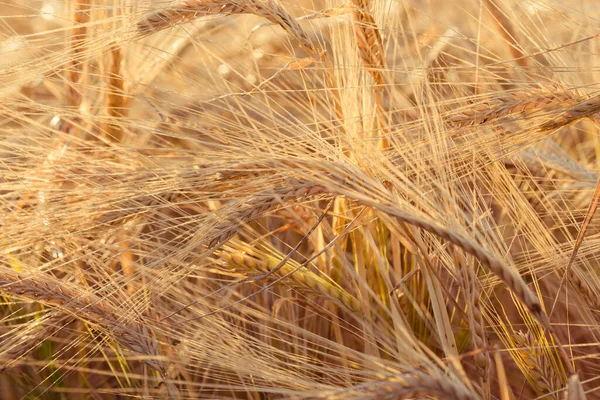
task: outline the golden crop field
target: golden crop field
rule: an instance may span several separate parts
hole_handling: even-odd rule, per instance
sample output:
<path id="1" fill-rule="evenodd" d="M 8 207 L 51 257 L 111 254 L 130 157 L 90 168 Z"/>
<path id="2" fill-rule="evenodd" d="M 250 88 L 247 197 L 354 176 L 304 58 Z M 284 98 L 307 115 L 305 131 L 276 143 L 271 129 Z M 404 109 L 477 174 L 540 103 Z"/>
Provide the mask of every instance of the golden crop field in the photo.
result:
<path id="1" fill-rule="evenodd" d="M 593 217 L 600 194 L 600 2 L 591 0 L 208 0 L 8 0 L 0 4 L 0 400 L 33 399 L 557 399 L 600 399 L 600 257 L 600 216 Z"/>

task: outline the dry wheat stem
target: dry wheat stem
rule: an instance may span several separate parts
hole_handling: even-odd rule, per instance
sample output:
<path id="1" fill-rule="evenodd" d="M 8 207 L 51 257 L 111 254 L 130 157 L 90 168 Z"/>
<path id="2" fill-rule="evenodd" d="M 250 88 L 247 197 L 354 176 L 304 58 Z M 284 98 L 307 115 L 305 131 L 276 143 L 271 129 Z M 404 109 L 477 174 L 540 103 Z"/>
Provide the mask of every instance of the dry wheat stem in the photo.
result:
<path id="1" fill-rule="evenodd" d="M 512 22 L 502 10 L 495 0 L 484 0 L 489 12 L 491 13 L 498 27 L 501 34 L 505 39 L 508 45 L 510 51 L 515 60 L 516 63 L 522 67 L 528 67 L 531 63 L 529 58 L 525 56 L 517 39 L 517 34 L 513 26 Z"/>
<path id="2" fill-rule="evenodd" d="M 110 65 L 108 81 L 107 108 L 109 119 L 107 130 L 108 139 L 117 142 L 122 142 L 124 133 L 122 126 L 118 121 L 127 115 L 126 102 L 124 91 L 124 80 L 122 74 L 123 48 L 115 43 L 112 47 L 110 54 Z"/>
<path id="3" fill-rule="evenodd" d="M 83 66 L 82 55 L 86 52 L 85 43 L 87 39 L 87 28 L 86 24 L 90 22 L 89 9 L 89 4 L 81 0 L 76 0 L 73 17 L 75 24 L 71 31 L 71 44 L 70 65 L 67 74 L 68 81 L 67 86 L 69 94 L 69 106 L 79 107 L 81 101 L 80 86 L 82 79 Z"/>
<path id="4" fill-rule="evenodd" d="M 485 333 L 484 320 L 479 301 L 480 293 L 477 286 L 478 279 L 471 265 L 463 264 L 461 269 L 463 277 L 463 282 L 464 294 L 467 304 L 467 315 L 472 338 L 473 350 L 486 349 L 488 346 Z M 475 354 L 474 359 L 479 374 L 482 378 L 483 382 L 487 382 L 491 363 L 489 354 L 483 351 Z"/>

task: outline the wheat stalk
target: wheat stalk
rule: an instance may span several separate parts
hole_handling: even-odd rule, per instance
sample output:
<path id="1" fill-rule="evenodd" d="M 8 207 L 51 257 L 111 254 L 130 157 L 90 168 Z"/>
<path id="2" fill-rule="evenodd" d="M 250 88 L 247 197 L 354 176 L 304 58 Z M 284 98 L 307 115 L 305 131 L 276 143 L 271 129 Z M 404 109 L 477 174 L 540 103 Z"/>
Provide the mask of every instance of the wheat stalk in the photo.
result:
<path id="1" fill-rule="evenodd" d="M 82 57 L 86 50 L 85 43 L 86 43 L 88 30 L 86 24 L 90 22 L 90 8 L 88 3 L 83 0 L 76 0 L 73 18 L 75 24 L 71 31 L 71 44 L 70 65 L 67 71 L 67 86 L 69 95 L 68 99 L 71 106 L 79 107 L 81 101 L 81 97 L 82 88 L 80 86 L 82 80 L 83 68 L 83 62 Z"/>
<path id="2" fill-rule="evenodd" d="M 477 286 L 477 277 L 471 265 L 462 265 L 461 268 L 463 279 L 462 286 L 464 290 L 464 295 L 467 305 L 467 313 L 469 325 L 469 329 L 471 333 L 473 350 L 478 351 L 474 356 L 474 360 L 479 374 L 482 378 L 483 382 L 487 382 L 490 371 L 491 360 L 488 353 L 482 350 L 488 347 L 483 316 L 481 309 L 479 298 L 481 294 Z"/>
<path id="3" fill-rule="evenodd" d="M 124 138 L 124 134 L 122 126 L 118 121 L 127 115 L 126 100 L 124 92 L 124 82 L 122 69 L 123 57 L 123 48 L 115 43 L 110 53 L 110 66 L 108 80 L 107 108 L 109 119 L 107 130 L 107 135 L 110 140 L 117 142 L 121 142 Z"/>

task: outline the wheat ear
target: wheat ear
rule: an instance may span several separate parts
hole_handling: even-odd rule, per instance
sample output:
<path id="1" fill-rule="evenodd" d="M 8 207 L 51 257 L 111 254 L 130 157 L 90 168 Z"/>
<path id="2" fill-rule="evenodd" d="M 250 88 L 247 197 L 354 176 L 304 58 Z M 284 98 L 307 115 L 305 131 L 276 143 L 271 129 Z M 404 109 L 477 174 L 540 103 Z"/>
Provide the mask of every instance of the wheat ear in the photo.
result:
<path id="1" fill-rule="evenodd" d="M 380 147 L 384 149 L 390 146 L 384 136 L 388 131 L 388 127 L 385 121 L 386 109 L 384 102 L 385 90 L 386 83 L 384 78 L 385 64 L 385 58 L 383 41 L 378 27 L 372 15 L 370 14 L 368 0 L 352 0 L 355 7 L 353 14 L 353 28 L 360 57 L 366 70 L 372 77 L 375 84 L 373 94 L 376 104 L 377 109 L 376 122 L 378 129 L 373 130 L 380 135 Z"/>
<path id="2" fill-rule="evenodd" d="M 538 130 L 543 132 L 558 129 L 572 124 L 584 118 L 591 118 L 595 114 L 600 111 L 600 95 L 580 102 L 572 106 L 555 118 L 541 125 Z"/>
<path id="3" fill-rule="evenodd" d="M 511 93 L 494 97 L 473 105 L 466 109 L 457 111 L 453 111 L 453 115 L 447 119 L 448 123 L 455 127 L 463 127 L 481 124 L 493 121 L 517 113 L 522 114 L 536 110 L 540 110 L 550 106 L 571 103 L 576 99 L 570 92 L 553 90 L 549 88 L 533 89 L 516 91 Z"/>
<path id="4" fill-rule="evenodd" d="M 2 341 L 0 351 L 0 374 L 7 369 L 15 367 L 19 365 L 19 360 L 46 340 L 68 323 L 71 317 L 65 316 L 63 312 L 43 319 L 40 324 L 30 324 L 23 328 L 15 328 L 15 334 L 8 339 Z"/>
<path id="5" fill-rule="evenodd" d="M 322 278 L 317 274 L 306 268 L 302 268 L 301 264 L 290 258 L 287 263 L 276 272 L 276 277 L 285 277 L 289 276 L 290 281 L 300 288 L 310 289 L 310 291 L 328 297 L 345 306 L 351 311 L 360 311 L 362 307 L 358 299 L 351 295 L 343 289 Z M 220 255 L 222 259 L 232 266 L 240 267 L 249 270 L 257 271 L 263 273 L 268 273 L 278 265 L 283 260 L 283 256 L 275 253 L 273 248 L 269 253 L 256 249 L 241 243 L 235 243 L 230 247 L 226 247 Z"/>
<path id="6" fill-rule="evenodd" d="M 291 187 L 276 188 L 267 192 L 265 195 L 259 195 L 253 196 L 246 201 L 246 206 L 228 215 L 228 221 L 220 222 L 213 231 L 217 233 L 207 242 L 208 248 L 214 248 L 230 239 L 237 231 L 242 224 L 253 220 L 261 216 L 269 210 L 284 202 L 295 199 L 312 196 L 324 193 L 324 188 L 319 185 L 311 185 L 301 181 L 291 181 Z"/>
<path id="7" fill-rule="evenodd" d="M 556 374 L 552 363 L 548 355 L 544 350 L 545 346 L 533 337 L 531 333 L 526 334 L 519 331 L 513 337 L 517 346 L 519 346 L 518 353 L 518 358 L 522 361 L 527 372 L 526 376 L 538 394 L 542 395 L 550 393 L 557 393 L 562 387 L 565 382 L 561 382 L 560 376 Z M 556 394 L 555 398 L 559 398 Z"/>
<path id="8" fill-rule="evenodd" d="M 400 399 L 427 396 L 437 396 L 442 399 L 465 400 L 475 400 L 477 397 L 455 381 L 442 376 L 431 375 L 419 372 L 412 374 L 405 374 L 373 381 L 349 388 L 340 390 L 335 393 L 327 394 L 315 398 L 321 399 L 334 400 L 351 398 L 376 399 Z"/>
<path id="9" fill-rule="evenodd" d="M 287 32 L 297 39 L 302 47 L 314 54 L 314 48 L 306 33 L 297 22 L 281 5 L 274 0 L 219 1 L 207 0 L 186 0 L 176 5 L 156 12 L 145 17 L 137 23 L 138 35 L 145 36 L 179 24 L 192 21 L 203 16 L 219 14 L 223 15 L 246 14 L 254 14 L 280 26 Z"/>
<path id="10" fill-rule="evenodd" d="M 67 312 L 77 318 L 110 330 L 118 343 L 124 347 L 135 352 L 146 356 L 143 361 L 165 377 L 166 369 L 161 360 L 157 341 L 154 335 L 146 325 L 135 321 L 125 321 L 119 316 L 123 313 L 107 301 L 93 294 L 85 292 L 76 287 L 57 280 L 46 274 L 32 275 L 26 276 L 18 274 L 10 269 L 2 268 L 0 272 L 0 291 L 9 295 L 39 302 L 46 305 L 58 308 Z"/>

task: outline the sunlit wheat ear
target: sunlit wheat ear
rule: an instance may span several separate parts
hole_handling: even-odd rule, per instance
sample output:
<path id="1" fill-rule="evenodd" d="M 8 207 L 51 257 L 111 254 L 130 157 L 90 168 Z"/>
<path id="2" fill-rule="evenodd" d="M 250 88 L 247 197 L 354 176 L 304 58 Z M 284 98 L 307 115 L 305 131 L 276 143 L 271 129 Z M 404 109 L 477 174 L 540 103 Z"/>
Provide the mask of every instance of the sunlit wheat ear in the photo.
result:
<path id="1" fill-rule="evenodd" d="M 589 99 L 581 101 L 574 105 L 566 108 L 556 117 L 547 122 L 543 123 L 538 129 L 540 131 L 552 131 L 572 124 L 586 118 L 591 118 L 600 111 L 600 95 L 599 95 Z"/>
<path id="2" fill-rule="evenodd" d="M 352 0 L 355 7 L 353 14 L 353 28 L 360 58 L 366 71 L 373 77 L 374 84 L 372 92 L 374 97 L 377 109 L 375 132 L 381 137 L 380 142 L 380 147 L 387 148 L 388 146 L 387 140 L 383 137 L 387 132 L 389 128 L 385 121 L 386 114 L 385 99 L 386 82 L 384 78 L 385 68 L 385 55 L 383 41 L 377 25 L 373 17 L 370 13 L 368 0 Z"/>
<path id="3" fill-rule="evenodd" d="M 264 196 L 253 196 L 247 200 L 248 205 L 227 216 L 228 221 L 219 223 L 214 230 L 215 236 L 210 239 L 207 244 L 209 248 L 213 248 L 225 242 L 234 235 L 242 224 L 253 220 L 282 203 L 294 199 L 299 199 L 324 193 L 324 188 L 319 185 L 312 185 L 301 181 L 291 180 L 292 187 L 275 188 L 266 192 Z"/>
<path id="4" fill-rule="evenodd" d="M 311 52 L 314 52 L 314 48 L 306 33 L 289 13 L 278 3 L 274 1 L 251 0 L 245 1 L 186 0 L 179 4 L 148 15 L 137 23 L 138 33 L 143 36 L 148 35 L 179 24 L 192 21 L 203 16 L 212 15 L 254 14 L 280 26 L 299 41 L 300 45 Z"/>
<path id="5" fill-rule="evenodd" d="M 577 101 L 577 97 L 572 92 L 554 90 L 554 88 L 532 88 L 525 90 L 521 90 L 505 93 L 485 99 L 481 102 L 477 102 L 465 109 L 453 110 L 451 115 L 447 120 L 450 125 L 457 127 L 463 127 L 491 122 L 510 115 L 517 116 L 521 114 L 533 113 L 537 111 L 542 111 L 551 106 L 567 105 Z"/>
<path id="6" fill-rule="evenodd" d="M 537 392 L 541 395 L 549 393 L 557 393 L 553 398 L 559 398 L 558 393 L 562 388 L 563 384 L 560 377 L 554 369 L 555 365 L 550 358 L 541 342 L 535 339 L 531 333 L 526 334 L 519 331 L 515 333 L 514 340 L 517 347 L 518 358 L 522 363 L 521 367 L 527 370 L 527 378 Z"/>
<path id="7" fill-rule="evenodd" d="M 360 311 L 362 307 L 358 299 L 351 295 L 343 289 L 326 280 L 310 270 L 306 268 L 302 268 L 300 263 L 294 260 L 290 259 L 283 267 L 276 272 L 274 277 L 283 277 L 289 275 L 289 279 L 283 283 L 293 282 L 295 287 L 307 289 L 312 293 L 329 298 L 349 309 L 351 311 Z M 240 243 L 234 242 L 224 248 L 224 252 L 220 253 L 220 257 L 225 261 L 231 265 L 251 271 L 264 273 L 268 273 L 280 263 L 283 258 L 283 254 L 279 254 L 273 249 L 268 252 L 262 249 L 253 248 L 247 245 Z"/>
<path id="8" fill-rule="evenodd" d="M 106 300 L 82 289 L 54 279 L 48 274 L 39 274 L 28 276 L 21 275 L 7 268 L 1 268 L 0 273 L 0 291 L 8 295 L 35 301 L 67 312 L 75 317 L 96 325 L 111 332 L 115 339 L 121 346 L 144 356 L 144 362 L 165 377 L 166 368 L 161 358 L 158 343 L 151 328 L 137 321 L 127 321 L 122 318 L 119 310 Z"/>

